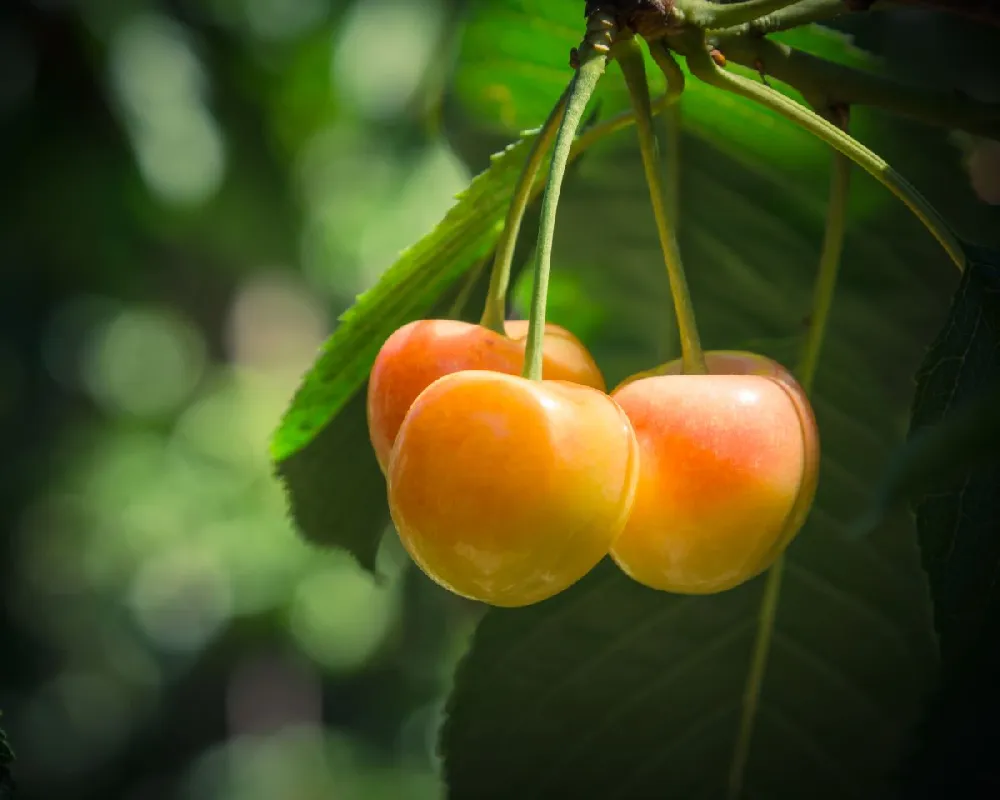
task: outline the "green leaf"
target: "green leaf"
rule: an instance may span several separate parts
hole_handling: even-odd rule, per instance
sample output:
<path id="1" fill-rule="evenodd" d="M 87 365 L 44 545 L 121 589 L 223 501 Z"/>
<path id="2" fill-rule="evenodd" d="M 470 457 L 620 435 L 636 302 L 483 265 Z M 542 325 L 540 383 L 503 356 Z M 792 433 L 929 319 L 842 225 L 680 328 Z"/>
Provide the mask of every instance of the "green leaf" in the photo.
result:
<path id="1" fill-rule="evenodd" d="M 876 522 L 887 513 L 900 507 L 907 501 L 932 493 L 944 482 L 967 478 L 970 469 L 1000 462 L 1000 380 L 995 379 L 976 394 L 934 422 L 914 430 L 909 440 L 893 459 L 886 478 L 877 496 L 875 511 L 866 523 Z"/>
<path id="2" fill-rule="evenodd" d="M 494 158 L 489 169 L 477 177 L 436 229 L 410 249 L 344 315 L 299 389 L 272 442 L 272 456 L 286 491 L 291 515 L 303 537 L 316 544 L 347 549 L 365 568 L 374 571 L 376 557 L 388 519 L 385 483 L 368 439 L 365 400 L 367 376 L 378 350 L 393 331 L 410 321 L 432 313 L 445 314 L 458 278 L 484 261 L 496 244 L 509 197 L 535 135 L 529 134 Z M 479 318 L 489 272 L 481 271 L 474 302 L 466 303 L 465 319 Z"/>
<path id="3" fill-rule="evenodd" d="M 291 516 L 300 532 L 308 541 L 321 546 L 335 546 L 350 552 L 361 566 L 373 572 L 383 533 L 389 522 L 385 482 L 369 441 L 366 414 L 366 393 L 363 387 L 350 398 L 333 423 L 325 426 L 308 444 L 277 464 L 277 472 L 285 487 Z"/>
<path id="4" fill-rule="evenodd" d="M 582 3 L 577 0 L 479 0 L 470 15 L 460 48 L 459 67 L 453 80 L 453 93 L 462 106 L 489 127 L 511 132 L 542 123 L 571 76 L 567 53 L 580 42 L 584 28 Z M 804 171 L 826 174 L 824 150 L 816 148 L 809 134 L 788 124 L 781 115 L 743 100 L 719 93 L 695 81 L 684 67 L 688 79 L 684 102 L 685 126 L 754 169 L 761 161 L 794 175 Z M 877 62 L 853 46 L 846 35 L 816 26 L 782 33 L 782 42 L 841 63 L 877 71 Z M 616 79 L 603 81 L 596 96 L 604 115 L 629 107 L 627 90 L 617 76 L 618 68 L 612 65 L 608 72 Z M 647 72 L 654 97 L 665 87 L 662 73 L 647 56 Z M 734 65 L 733 70 L 758 79 L 756 73 Z M 796 92 L 778 83 L 775 87 L 795 97 Z"/>
<path id="5" fill-rule="evenodd" d="M 979 441 L 963 436 L 953 437 L 942 457 L 952 461 L 948 470 L 922 473 L 922 492 L 916 506 L 918 535 L 935 605 L 935 620 L 941 644 L 942 684 L 924 722 L 924 741 L 909 766 L 906 797 L 994 797 L 1000 789 L 1000 769 L 996 757 L 1000 744 L 996 721 L 1000 712 L 1000 572 L 1000 319 L 1000 252 L 970 247 L 967 269 L 954 299 L 948 321 L 930 349 L 919 372 L 911 429 L 915 443 L 940 431 L 955 430 L 955 421 L 979 423 Z M 993 446 L 986 460 L 981 445 L 992 437 Z"/>
<path id="6" fill-rule="evenodd" d="M 367 374 L 379 348 L 392 331 L 413 319 L 427 316 L 436 301 L 470 266 L 485 257 L 496 243 L 509 197 L 533 137 L 528 136 L 493 159 L 488 169 L 475 179 L 443 221 L 405 254 L 345 313 L 297 393 L 272 442 L 272 456 L 287 493 L 291 515 L 305 538 L 318 544 L 345 548 L 371 569 L 388 519 L 384 485 L 363 432 L 366 424 L 362 400 Z M 570 77 L 568 49 L 578 43 L 583 24 L 579 4 L 571 0 L 550 3 L 526 0 L 487 8 L 503 18 L 505 35 L 496 37 L 496 20 L 488 15 L 473 16 L 463 38 L 461 70 L 456 75 L 457 94 L 466 99 L 488 98 L 476 107 L 504 129 L 507 140 L 515 130 L 541 123 Z M 732 126 L 731 132 L 773 127 L 778 117 L 740 103 L 722 115 L 717 105 L 713 122 L 702 111 L 689 115 L 701 125 L 701 134 L 710 135 L 720 124 Z M 752 141 L 767 145 L 766 154 L 802 152 L 808 137 L 784 125 L 794 142 L 769 135 L 751 138 L 735 151 L 754 157 Z M 593 105 L 605 116 L 628 107 L 627 92 L 619 79 L 602 82 Z M 831 34 L 814 37 L 829 51 L 845 47 L 843 37 Z M 664 80 L 650 60 L 648 70 L 654 92 L 663 91 Z M 665 338 L 670 319 L 655 315 Z M 698 103 L 696 93 L 689 93 L 689 104 Z M 508 68 L 497 71 L 498 60 Z M 517 104 L 503 101 L 517 96 Z M 540 37 L 545 47 L 534 47 Z"/>
<path id="7" fill-rule="evenodd" d="M 476 263 L 488 255 L 498 237 L 510 195 L 535 135 L 530 133 L 495 158 L 488 170 L 476 177 L 437 227 L 402 255 L 341 317 L 336 331 L 324 345 L 318 359 L 305 378 L 274 437 L 270 454 L 279 463 L 307 445 L 339 412 L 364 383 L 378 350 L 395 329 L 426 314 L 449 286 Z"/>
<path id="8" fill-rule="evenodd" d="M 1000 561 L 1000 537 L 995 536 L 1000 515 L 1000 465 L 972 463 L 960 474 L 945 475 L 925 491 L 917 506 L 920 543 L 936 604 L 935 619 L 941 639 L 943 660 L 959 659 L 980 641 L 985 612 L 992 597 L 1000 604 L 1000 587 L 995 580 Z M 911 433 L 915 436 L 950 418 L 955 413 L 995 391 L 1000 375 L 1000 254 L 971 248 L 967 268 L 957 292 L 947 322 L 925 358 L 917 377 L 917 392 L 914 400 Z M 1000 406 L 993 406 L 991 423 L 995 426 L 1000 415 Z"/>
<path id="9" fill-rule="evenodd" d="M 386 486 L 368 437 L 366 407 L 366 381 L 338 413 L 335 419 L 304 447 L 277 464 L 277 471 L 285 486 L 291 514 L 301 534 L 316 545 L 346 549 L 365 568 L 375 573 L 376 557 L 389 522 Z M 455 316 L 470 321 L 479 319 L 489 284 L 489 273 L 483 262 L 473 266 L 466 279 L 474 280 L 463 306 Z M 430 316 L 438 317 L 453 311 L 455 302 L 466 287 L 464 279 L 432 306 Z M 525 224 L 526 236 L 530 240 L 531 226 Z M 520 271 L 515 267 L 511 275 L 517 277 Z"/>
<path id="10" fill-rule="evenodd" d="M 15 786 L 11 770 L 14 759 L 14 755 L 9 745 L 5 734 L 2 728 L 0 728 L 0 800 L 13 800 Z"/>
<path id="11" fill-rule="evenodd" d="M 862 508 L 901 429 L 897 421 L 908 405 L 909 380 L 921 354 L 920 332 L 939 322 L 944 310 L 933 287 L 947 285 L 955 271 L 906 217 L 895 222 L 924 245 L 917 260 L 856 232 L 847 241 L 845 285 L 839 296 L 814 402 L 825 446 L 819 497 L 807 527 L 791 549 L 750 757 L 745 797 L 880 797 L 902 755 L 935 662 L 926 591 L 910 520 L 893 519 L 861 543 L 846 535 L 852 509 Z M 457 678 L 442 744 L 451 797 L 723 797 L 737 732 L 762 588 L 760 579 L 715 597 L 683 598 L 643 589 L 606 563 L 574 588 L 535 608 L 487 613 Z M 810 203 L 816 217 L 804 231 L 789 224 L 787 206 L 805 201 L 744 170 L 701 141 L 685 138 L 682 243 L 705 344 L 715 349 L 752 345 L 794 367 L 794 333 L 801 325 L 818 248 L 823 207 Z M 631 318 L 616 317 L 588 340 L 612 382 L 660 358 L 663 322 L 645 326 L 670 306 L 637 155 L 623 150 L 612 168 L 591 160 L 566 195 L 557 263 L 588 267 L 605 248 L 604 270 L 577 271 L 588 293 L 631 310 Z M 866 274 L 877 268 L 882 275 L 878 291 L 866 285 Z"/>
<path id="12" fill-rule="evenodd" d="M 585 30 L 584 5 L 573 0 L 509 0 L 500 3 L 478 0 L 466 22 L 459 50 L 460 69 L 454 75 L 452 89 L 481 120 L 505 131 L 520 130 L 541 124 L 573 75 L 569 62 L 570 50 L 579 45 Z M 627 90 L 620 81 L 601 81 L 591 105 L 599 106 L 606 117 L 631 106 Z M 647 57 L 652 93 L 657 94 L 663 91 L 666 81 Z"/>
<path id="13" fill-rule="evenodd" d="M 805 528 L 790 550 L 744 778 L 736 796 L 750 798 L 878 798 L 890 796 L 938 663 L 928 593 L 911 517 L 893 514 L 863 541 L 850 535 L 850 524 L 868 505 L 890 458 L 905 436 L 915 373 L 930 335 L 941 326 L 959 276 L 927 232 L 869 176 L 855 173 L 842 275 L 813 398 L 824 446 L 818 501 Z M 607 561 L 572 589 L 532 608 L 487 611 L 455 680 L 441 743 L 450 797 L 724 798 L 739 729 L 764 580 L 711 597 L 681 597 L 650 591 L 631 582 Z M 830 159 L 825 147 L 746 102 L 692 83 L 682 103 L 680 240 L 704 343 L 712 349 L 751 347 L 794 367 L 821 242 Z M 553 321 L 577 320 L 610 384 L 677 353 L 669 293 L 632 131 L 586 160 L 564 189 L 557 231 L 554 278 L 564 296 L 589 298 L 578 312 L 571 303 L 553 303 Z M 481 8 L 470 24 L 493 32 L 493 50 L 463 50 L 477 65 L 469 78 L 460 62 L 456 99 L 492 131 L 502 119 L 497 107 L 518 124 L 537 119 L 543 96 L 554 96 L 559 86 L 537 71 L 529 82 L 504 44 L 541 4 L 499 0 Z M 854 129 L 956 218 L 981 214 L 963 183 L 957 156 L 941 134 L 859 109 Z M 528 53 L 564 50 L 580 6 L 569 0 L 550 0 Z"/>

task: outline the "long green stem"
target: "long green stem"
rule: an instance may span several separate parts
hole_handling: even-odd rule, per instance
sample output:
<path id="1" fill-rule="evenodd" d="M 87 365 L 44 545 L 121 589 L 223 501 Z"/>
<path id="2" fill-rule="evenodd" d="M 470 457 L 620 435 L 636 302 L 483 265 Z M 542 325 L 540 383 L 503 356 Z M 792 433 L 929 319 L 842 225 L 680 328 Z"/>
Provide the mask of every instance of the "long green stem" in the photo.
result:
<path id="1" fill-rule="evenodd" d="M 666 103 L 665 113 L 667 138 L 666 143 L 666 169 L 668 183 L 666 193 L 667 218 L 673 220 L 675 231 L 679 228 L 679 180 L 681 163 L 680 152 L 681 124 L 681 107 L 677 101 L 681 98 L 686 84 L 685 74 L 664 42 L 660 40 L 649 43 L 649 50 L 654 61 L 665 76 L 667 87 L 666 94 L 658 103 Z"/>
<path id="2" fill-rule="evenodd" d="M 588 39 L 580 49 L 580 65 L 569 87 L 566 109 L 557 133 L 550 170 L 542 202 L 536 264 L 532 292 L 523 376 L 535 380 L 542 380 L 543 344 L 548 286 L 557 209 L 562 184 L 576 134 L 588 102 L 605 70 L 608 57 L 607 46 L 594 47 Z"/>
<path id="3" fill-rule="evenodd" d="M 685 274 L 671 219 L 667 212 L 666 195 L 662 179 L 662 169 L 652 119 L 650 99 L 643 56 L 640 47 L 632 38 L 616 44 L 612 51 L 622 70 L 636 115 L 636 122 L 643 163 L 659 237 L 667 269 L 679 329 L 684 372 L 690 374 L 703 374 L 707 372 Z"/>
<path id="4" fill-rule="evenodd" d="M 769 655 L 784 568 L 784 557 L 780 556 L 770 569 L 765 580 L 764 592 L 758 618 L 758 627 L 747 682 L 744 689 L 740 727 L 728 778 L 727 800 L 737 800 L 741 796 L 747 761 L 759 703 L 760 693 Z"/>
<path id="5" fill-rule="evenodd" d="M 842 130 L 790 98 L 766 86 L 727 72 L 717 66 L 706 49 L 703 38 L 698 46 L 690 48 L 687 52 L 688 63 L 692 73 L 705 82 L 757 102 L 784 116 L 810 132 L 849 158 L 882 183 L 910 209 L 938 241 L 959 269 L 964 269 L 965 257 L 959 241 L 933 206 L 910 184 L 883 159 Z"/>
<path id="6" fill-rule="evenodd" d="M 686 85 L 685 73 L 676 60 L 670 50 L 662 40 L 649 42 L 649 50 L 652 58 L 663 74 L 666 81 L 666 93 L 663 100 L 669 107 L 681 99 Z"/>
<path id="7" fill-rule="evenodd" d="M 766 15 L 795 4 L 798 0 L 745 0 L 741 2 L 723 4 L 704 0 L 677 0 L 675 8 L 682 13 L 686 22 L 703 30 L 714 30 L 746 24 Z"/>
<path id="8" fill-rule="evenodd" d="M 636 121 L 635 112 L 631 110 L 626 110 L 588 128 L 575 139 L 571 148 L 570 163 L 598 142 L 633 125 Z M 675 107 L 679 94 L 671 83 L 667 92 L 657 98 L 653 104 L 653 115 L 658 115 L 671 106 Z M 538 185 L 536 180 L 528 184 L 527 206 L 542 192 Z M 672 158 L 679 157 L 673 154 Z M 480 267 L 485 262 L 480 262 Z M 491 284 L 493 278 L 491 272 Z"/>
<path id="9" fill-rule="evenodd" d="M 498 242 L 481 324 L 505 336 L 506 297 L 517 239 L 526 209 L 532 196 L 536 178 L 555 137 L 566 106 L 567 93 L 564 91 L 539 131 L 517 182 L 507 215 L 503 232 Z"/>
<path id="10" fill-rule="evenodd" d="M 842 153 L 834 153 L 830 194 L 824 238 L 808 327 L 796 375 L 797 379 L 807 394 L 811 393 L 825 336 L 838 276 L 846 226 L 846 211 L 850 182 L 851 162 Z"/>
<path id="11" fill-rule="evenodd" d="M 814 289 L 813 303 L 803 349 L 795 375 L 805 392 L 811 395 L 820 354 L 826 333 L 838 275 L 845 233 L 850 180 L 851 162 L 844 154 L 834 152 L 830 194 L 824 237 Z M 740 797 L 759 704 L 760 695 L 771 646 L 782 582 L 785 561 L 782 553 L 768 572 L 758 618 L 758 625 L 750 669 L 744 691 L 740 729 L 729 775 L 728 798 L 735 800 Z"/>

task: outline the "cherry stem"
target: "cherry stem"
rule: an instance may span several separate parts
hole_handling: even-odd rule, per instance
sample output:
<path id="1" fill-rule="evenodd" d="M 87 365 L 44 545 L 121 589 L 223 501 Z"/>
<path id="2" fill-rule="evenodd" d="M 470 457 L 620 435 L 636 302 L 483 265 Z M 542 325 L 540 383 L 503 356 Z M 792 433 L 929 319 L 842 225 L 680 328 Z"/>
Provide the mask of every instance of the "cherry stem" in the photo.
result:
<path id="1" fill-rule="evenodd" d="M 836 151 L 833 156 L 830 192 L 825 231 L 816 280 L 810 321 L 799 363 L 795 372 L 802 389 L 807 395 L 811 394 L 837 282 L 845 234 L 852 161 Z M 767 666 L 782 582 L 785 558 L 783 553 L 768 572 L 758 618 L 758 626 L 750 668 L 744 692 L 741 723 L 728 782 L 728 797 L 733 800 L 740 797 L 759 703 L 760 694 Z M 845 132 L 848 119 L 843 118 Z"/>
<path id="2" fill-rule="evenodd" d="M 544 333 L 546 317 L 546 305 L 557 209 L 562 185 L 576 135 L 588 103 L 606 68 L 609 46 L 616 29 L 613 20 L 598 13 L 588 21 L 588 35 L 578 51 L 579 66 L 567 90 L 566 109 L 556 136 L 551 165 L 542 202 L 536 264 L 532 292 L 523 376 L 533 380 L 542 380 Z"/>
<path id="3" fill-rule="evenodd" d="M 667 211 L 668 201 L 662 178 L 662 168 L 652 119 L 651 104 L 642 50 L 634 38 L 615 43 L 612 54 L 621 67 L 636 115 L 636 122 L 641 153 L 658 233 L 670 283 L 680 336 L 683 369 L 686 374 L 705 374 L 707 371 L 684 269 L 671 218 Z"/>
<path id="4" fill-rule="evenodd" d="M 824 238 L 817 275 L 809 324 L 796 374 L 798 381 L 807 394 L 811 393 L 819 362 L 837 282 L 846 226 L 846 213 L 852 162 L 842 154 L 834 152 L 831 180 L 830 196 Z"/>
<path id="5" fill-rule="evenodd" d="M 532 198 L 535 181 L 558 130 L 566 105 L 567 94 L 565 90 L 541 128 L 535 134 L 535 139 L 517 182 L 507 214 L 503 231 L 499 240 L 491 273 L 488 292 L 480 324 L 493 330 L 502 335 L 506 335 L 505 325 L 506 317 L 506 297 L 518 235 L 528 205 Z"/>
<path id="6" fill-rule="evenodd" d="M 742 714 L 738 737 L 729 773 L 727 796 L 728 800 L 738 800 L 742 794 L 743 782 L 762 684 L 769 655 L 785 562 L 782 554 L 768 571 L 758 618 L 758 627 L 752 655 L 750 669 L 742 700 Z"/>
<path id="7" fill-rule="evenodd" d="M 657 100 L 657 105 L 665 105 L 665 127 L 667 132 L 666 153 L 668 185 L 666 200 L 666 207 L 668 218 L 673 220 L 675 229 L 679 228 L 680 221 L 679 212 L 680 207 L 679 198 L 680 168 L 681 108 L 678 102 L 682 96 L 686 83 L 685 74 L 662 40 L 648 43 L 650 54 L 666 79 L 666 92 L 663 98 Z M 654 115 L 660 110 L 654 107 Z"/>
<path id="8" fill-rule="evenodd" d="M 757 102 L 789 119 L 822 140 L 857 164 L 883 184 L 907 206 L 938 241 L 959 269 L 965 268 L 965 256 L 960 243 L 939 213 L 919 192 L 883 159 L 832 123 L 783 94 L 769 87 L 727 72 L 718 66 L 710 56 L 702 34 L 699 42 L 685 51 L 691 73 L 707 83 Z"/>

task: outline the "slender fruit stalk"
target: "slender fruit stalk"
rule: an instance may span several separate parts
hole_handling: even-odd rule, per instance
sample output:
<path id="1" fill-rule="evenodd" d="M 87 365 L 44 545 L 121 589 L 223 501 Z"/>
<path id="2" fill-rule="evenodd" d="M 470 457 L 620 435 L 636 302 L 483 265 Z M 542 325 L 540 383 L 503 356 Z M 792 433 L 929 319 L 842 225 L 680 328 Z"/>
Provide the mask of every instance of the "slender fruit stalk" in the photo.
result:
<path id="1" fill-rule="evenodd" d="M 533 284 L 523 377 L 541 381 L 546 304 L 557 208 L 561 189 L 576 133 L 587 105 L 605 69 L 611 44 L 616 28 L 614 21 L 604 14 L 595 14 L 588 22 L 588 35 L 578 53 L 579 66 L 567 90 L 566 110 L 557 133 L 550 170 L 542 202 L 536 266 Z"/>
<path id="2" fill-rule="evenodd" d="M 851 161 L 841 153 L 834 153 L 830 197 L 824 240 L 815 286 L 811 313 L 796 377 L 806 392 L 811 393 L 819 361 L 837 281 L 846 225 L 846 209 L 850 183 Z"/>
<path id="3" fill-rule="evenodd" d="M 845 233 L 851 162 L 844 154 L 835 151 L 833 158 L 830 196 L 824 238 L 814 292 L 813 305 L 796 376 L 804 392 L 811 394 L 834 295 Z M 758 619 L 758 628 L 747 681 L 744 692 L 740 730 L 731 766 L 727 796 L 732 800 L 740 797 L 759 704 L 761 688 L 766 671 L 782 584 L 785 557 L 782 553 L 768 573 Z"/>
<path id="4" fill-rule="evenodd" d="M 939 213 L 919 192 L 883 159 L 860 143 L 843 130 L 790 98 L 769 87 L 727 72 L 716 64 L 709 54 L 702 34 L 699 42 L 686 50 L 688 64 L 693 74 L 705 82 L 757 102 L 786 117 L 819 138 L 863 168 L 896 195 L 917 217 L 942 246 L 959 269 L 964 269 L 965 257 L 960 243 Z"/>
<path id="5" fill-rule="evenodd" d="M 690 374 L 703 374 L 707 372 L 685 274 L 672 222 L 667 212 L 667 200 L 662 178 L 662 170 L 653 125 L 649 92 L 642 51 L 633 38 L 616 43 L 613 53 L 621 68 L 627 84 L 635 113 L 641 152 L 655 219 L 670 282 L 680 335 L 684 372 Z"/>
<path id="6" fill-rule="evenodd" d="M 667 135 L 666 153 L 668 183 L 666 201 L 667 217 L 673 221 L 675 230 L 679 228 L 680 222 L 679 214 L 680 206 L 679 199 L 680 165 L 681 110 L 678 102 L 682 96 L 686 83 L 685 74 L 666 45 L 661 40 L 649 43 L 650 54 L 664 76 L 667 84 L 664 98 L 658 99 L 657 104 L 664 105 Z M 654 103 L 653 111 L 654 117 L 659 111 Z"/>
<path id="7" fill-rule="evenodd" d="M 518 180 L 508 211 L 503 232 L 498 243 L 481 324 L 505 336 L 504 324 L 506 317 L 506 297 L 517 239 L 526 209 L 531 199 L 536 178 L 555 137 L 566 106 L 567 92 L 564 92 L 539 131 Z"/>

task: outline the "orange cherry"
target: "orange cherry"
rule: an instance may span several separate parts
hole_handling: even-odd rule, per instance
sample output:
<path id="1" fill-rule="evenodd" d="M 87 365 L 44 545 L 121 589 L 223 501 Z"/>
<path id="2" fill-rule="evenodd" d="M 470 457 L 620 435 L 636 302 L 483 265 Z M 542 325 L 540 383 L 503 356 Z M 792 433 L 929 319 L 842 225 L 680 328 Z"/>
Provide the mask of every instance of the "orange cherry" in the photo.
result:
<path id="1" fill-rule="evenodd" d="M 479 369 L 518 375 L 523 369 L 528 321 L 506 321 L 507 338 L 481 325 L 454 320 L 417 320 L 397 329 L 383 345 L 373 365 L 368 386 L 367 413 L 370 437 L 381 469 L 385 474 L 394 440 L 408 410 L 420 392 L 440 377 L 460 370 Z M 569 381 L 604 391 L 606 387 L 602 374 L 585 346 L 571 333 L 558 325 L 546 324 L 544 341 L 543 378 Z"/>
<path id="2" fill-rule="evenodd" d="M 615 561 L 631 578 L 654 589 L 687 594 L 716 593 L 736 586 L 769 568 L 802 527 L 815 495 L 819 468 L 819 434 L 812 408 L 802 388 L 784 367 L 763 356 L 738 350 L 705 353 L 709 375 L 682 375 L 680 360 L 624 382 L 612 394 L 632 422 L 640 448 L 640 477 L 632 515 L 610 552 Z"/>
<path id="3" fill-rule="evenodd" d="M 456 594 L 501 607 L 525 606 L 552 597 L 580 579 L 607 555 L 631 511 L 638 473 L 638 452 L 634 434 L 624 413 L 609 396 L 593 388 L 562 381 L 535 381 L 498 372 L 476 370 L 453 373 L 437 380 L 419 395 L 401 425 L 388 468 L 389 505 L 392 517 L 407 552 L 429 577 Z"/>

